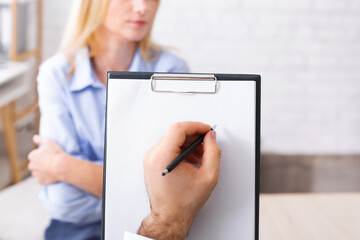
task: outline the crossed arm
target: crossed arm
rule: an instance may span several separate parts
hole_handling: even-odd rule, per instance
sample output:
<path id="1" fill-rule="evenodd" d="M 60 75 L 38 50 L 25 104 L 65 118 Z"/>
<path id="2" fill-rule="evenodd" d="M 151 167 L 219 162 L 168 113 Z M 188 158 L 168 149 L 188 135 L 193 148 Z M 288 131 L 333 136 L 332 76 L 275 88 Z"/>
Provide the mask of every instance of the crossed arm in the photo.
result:
<path id="1" fill-rule="evenodd" d="M 34 143 L 43 147 L 31 151 L 28 156 L 29 163 L 28 167 L 32 174 L 40 184 L 46 185 L 58 182 L 67 182 L 98 197 L 102 197 L 103 170 L 103 166 L 84 160 L 77 158 L 65 153 L 55 142 L 47 138 L 36 135 L 33 138 Z"/>

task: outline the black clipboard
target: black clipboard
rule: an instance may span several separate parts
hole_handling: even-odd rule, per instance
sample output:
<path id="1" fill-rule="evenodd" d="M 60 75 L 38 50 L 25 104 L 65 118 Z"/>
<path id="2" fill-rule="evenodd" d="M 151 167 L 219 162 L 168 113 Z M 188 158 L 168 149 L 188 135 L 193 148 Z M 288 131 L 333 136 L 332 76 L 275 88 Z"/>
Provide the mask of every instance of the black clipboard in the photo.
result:
<path id="1" fill-rule="evenodd" d="M 114 218 L 110 218 L 109 213 L 112 212 L 109 197 L 109 188 L 111 188 L 112 180 L 109 174 L 109 165 L 112 160 L 108 155 L 109 151 L 108 147 L 109 147 L 108 137 L 111 126 L 109 128 L 109 112 L 114 105 L 109 105 L 109 99 L 117 93 L 111 92 L 113 87 L 112 83 L 123 81 L 131 82 L 132 81 L 140 81 L 149 86 L 149 91 L 155 92 L 159 94 L 189 94 L 189 95 L 198 93 L 197 91 L 191 91 L 183 90 L 179 91 L 167 90 L 163 90 L 160 82 L 165 80 L 166 81 L 183 80 L 188 82 L 200 80 L 199 81 L 208 82 L 207 91 L 198 94 L 216 94 L 217 91 L 221 91 L 221 82 L 225 83 L 229 81 L 234 81 L 238 82 L 255 84 L 254 88 L 255 92 L 255 124 L 254 122 L 255 129 L 254 166 L 254 192 L 253 225 L 254 226 L 253 239 L 259 239 L 259 204 L 260 182 L 260 142 L 261 86 L 261 79 L 260 75 L 242 74 L 188 74 L 172 73 L 132 72 L 124 72 L 108 71 L 107 92 L 106 123 L 105 138 L 104 168 L 103 195 L 103 203 L 102 207 L 103 211 L 102 234 L 102 239 L 110 240 L 116 237 L 109 235 L 114 233 L 106 228 L 117 225 L 110 223 L 118 220 Z M 232 236 L 232 239 L 244 239 L 240 236 Z M 122 234 L 116 234 L 118 238 L 122 238 Z M 211 86 L 211 85 L 214 84 L 214 93 Z M 137 223 L 140 227 L 141 221 Z M 116 208 L 121 208 L 119 204 Z"/>

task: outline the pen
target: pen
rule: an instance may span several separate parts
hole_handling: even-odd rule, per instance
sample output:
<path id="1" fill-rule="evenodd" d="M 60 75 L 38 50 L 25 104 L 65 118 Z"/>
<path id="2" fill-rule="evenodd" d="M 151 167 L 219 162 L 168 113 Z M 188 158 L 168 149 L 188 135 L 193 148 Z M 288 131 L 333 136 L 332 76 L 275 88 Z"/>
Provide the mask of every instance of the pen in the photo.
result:
<path id="1" fill-rule="evenodd" d="M 172 171 L 179 163 L 185 159 L 187 155 L 191 153 L 194 149 L 202 143 L 206 133 L 204 133 L 199 137 L 187 148 L 177 157 L 165 168 L 161 174 L 163 176 Z M 215 129 L 217 125 L 214 125 L 210 130 L 210 131 L 215 130 Z"/>

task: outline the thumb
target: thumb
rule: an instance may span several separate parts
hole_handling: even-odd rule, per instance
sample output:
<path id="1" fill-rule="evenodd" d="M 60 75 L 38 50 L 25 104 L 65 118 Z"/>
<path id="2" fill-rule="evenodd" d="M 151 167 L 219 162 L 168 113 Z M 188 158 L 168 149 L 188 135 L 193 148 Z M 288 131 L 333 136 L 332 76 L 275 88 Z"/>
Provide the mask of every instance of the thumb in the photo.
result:
<path id="1" fill-rule="evenodd" d="M 203 153 L 201 169 L 211 175 L 211 176 L 218 177 L 220 166 L 221 151 L 219 147 L 216 142 L 216 132 L 214 131 L 209 131 L 206 135 L 204 139 L 203 146 L 204 153 Z"/>
<path id="2" fill-rule="evenodd" d="M 37 145 L 49 145 L 49 141 L 50 143 L 49 139 L 48 139 L 45 137 L 37 135 L 34 135 L 33 138 L 33 142 Z"/>

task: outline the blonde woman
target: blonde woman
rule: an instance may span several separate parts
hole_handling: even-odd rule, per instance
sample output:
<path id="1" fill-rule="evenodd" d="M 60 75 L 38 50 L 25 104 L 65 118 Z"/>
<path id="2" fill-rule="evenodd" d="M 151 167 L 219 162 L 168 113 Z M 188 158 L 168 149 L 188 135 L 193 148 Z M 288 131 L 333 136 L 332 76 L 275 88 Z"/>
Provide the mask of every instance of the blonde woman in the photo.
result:
<path id="1" fill-rule="evenodd" d="M 104 139 L 106 92 L 106 74 L 108 70 L 131 71 L 188 72 L 185 62 L 166 51 L 162 50 L 150 41 L 150 35 L 154 18 L 158 9 L 159 0 L 79 0 L 74 2 L 67 25 L 60 52 L 43 63 L 39 70 L 38 81 L 39 104 L 41 112 L 40 136 L 34 136 L 33 141 L 42 147 L 29 153 L 29 168 L 36 179 L 44 186 L 40 197 L 45 208 L 51 216 L 52 220 L 45 233 L 45 239 L 101 239 L 101 206 L 104 145 Z"/>

